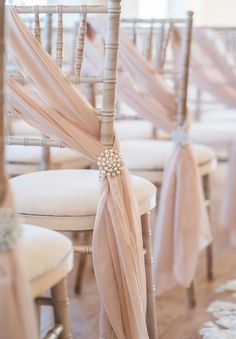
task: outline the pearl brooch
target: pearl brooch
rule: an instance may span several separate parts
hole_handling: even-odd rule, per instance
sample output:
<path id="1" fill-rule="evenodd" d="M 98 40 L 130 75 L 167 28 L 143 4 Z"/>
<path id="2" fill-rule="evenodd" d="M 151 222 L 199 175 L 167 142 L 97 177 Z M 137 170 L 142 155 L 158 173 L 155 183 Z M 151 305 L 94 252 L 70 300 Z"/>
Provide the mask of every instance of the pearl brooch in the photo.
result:
<path id="1" fill-rule="evenodd" d="M 117 152 L 110 148 L 111 149 L 106 149 L 98 158 L 97 166 L 98 166 L 100 173 L 100 178 L 103 179 L 110 176 L 113 177 L 120 175 L 123 168 L 123 161 L 121 155 Z"/>
<path id="2" fill-rule="evenodd" d="M 181 126 L 178 126 L 176 129 L 171 132 L 172 140 L 178 145 L 185 146 L 189 144 L 189 135 L 188 131 L 185 127 Z"/>

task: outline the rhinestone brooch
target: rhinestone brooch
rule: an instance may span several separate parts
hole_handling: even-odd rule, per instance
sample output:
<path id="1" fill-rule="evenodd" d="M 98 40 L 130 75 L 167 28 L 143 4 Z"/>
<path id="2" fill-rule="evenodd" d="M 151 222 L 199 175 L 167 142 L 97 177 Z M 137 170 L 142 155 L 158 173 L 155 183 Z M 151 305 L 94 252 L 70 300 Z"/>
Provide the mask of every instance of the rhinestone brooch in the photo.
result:
<path id="1" fill-rule="evenodd" d="M 101 178 L 110 177 L 108 176 L 114 177 L 120 175 L 122 170 L 123 170 L 123 161 L 120 154 L 112 149 L 112 148 L 108 149 L 107 149 L 103 152 L 101 154 L 98 158 L 97 166 L 98 166 L 100 172 L 100 176 Z"/>
<path id="2" fill-rule="evenodd" d="M 180 126 L 171 132 L 172 140 L 177 144 L 183 146 L 185 146 L 189 144 L 189 133 L 187 129 L 181 126 Z"/>

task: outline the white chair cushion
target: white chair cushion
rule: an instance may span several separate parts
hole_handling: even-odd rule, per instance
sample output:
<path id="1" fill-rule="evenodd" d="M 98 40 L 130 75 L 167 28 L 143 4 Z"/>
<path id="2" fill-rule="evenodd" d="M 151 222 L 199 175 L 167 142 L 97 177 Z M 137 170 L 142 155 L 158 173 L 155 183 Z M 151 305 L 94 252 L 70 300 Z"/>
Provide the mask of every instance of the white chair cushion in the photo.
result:
<path id="1" fill-rule="evenodd" d="M 132 170 L 163 170 L 174 146 L 174 144 L 172 141 L 160 140 L 123 140 L 120 144 L 122 154 L 125 161 L 127 167 Z M 194 152 L 198 163 L 200 165 L 210 162 L 215 158 L 215 154 L 213 150 L 207 146 L 199 145 L 193 145 Z"/>
<path id="2" fill-rule="evenodd" d="M 22 227 L 22 236 L 20 240 L 20 247 L 22 251 L 23 257 L 30 280 L 31 281 L 41 278 L 57 268 L 59 266 L 73 253 L 72 242 L 65 236 L 60 233 L 44 228 L 32 225 L 24 224 Z"/>
<path id="3" fill-rule="evenodd" d="M 118 134 L 120 140 L 133 139 L 149 139 L 153 138 L 154 131 L 154 127 L 149 121 L 136 119 L 123 119 L 121 120 L 117 120 L 115 123 L 115 127 Z"/>
<path id="4" fill-rule="evenodd" d="M 100 187 L 98 179 L 98 170 L 50 170 L 52 171 L 36 172 L 27 174 L 11 179 L 11 184 L 15 198 L 17 212 L 28 215 L 58 216 L 60 217 L 73 216 L 78 217 L 95 215 L 100 194 Z M 140 215 L 155 207 L 156 199 L 156 187 L 151 183 L 145 179 L 133 176 L 133 180 L 134 192 L 139 205 Z"/>
<path id="5" fill-rule="evenodd" d="M 215 110 L 210 110 L 202 113 L 201 116 L 201 121 L 203 122 L 212 123 L 217 122 L 215 123 L 220 123 L 231 122 L 236 123 L 236 110 L 234 109 L 213 109 Z"/>
<path id="6" fill-rule="evenodd" d="M 236 137 L 236 123 L 230 122 L 218 121 L 220 122 L 202 123 L 196 122 L 191 125 L 190 132 L 190 136 L 193 141 L 208 145 L 212 147 L 217 146 L 224 146 L 230 147 L 233 141 Z"/>

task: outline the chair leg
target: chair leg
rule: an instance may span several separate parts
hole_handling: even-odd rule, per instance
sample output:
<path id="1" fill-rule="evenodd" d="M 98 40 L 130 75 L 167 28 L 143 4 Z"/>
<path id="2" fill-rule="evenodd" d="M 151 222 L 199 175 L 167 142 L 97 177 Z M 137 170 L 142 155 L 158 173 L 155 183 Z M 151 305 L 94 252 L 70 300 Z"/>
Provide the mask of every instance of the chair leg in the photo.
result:
<path id="1" fill-rule="evenodd" d="M 190 286 L 187 288 L 187 292 L 188 302 L 189 308 L 194 308 L 196 305 L 195 291 L 194 287 L 194 283 L 192 282 Z"/>
<path id="2" fill-rule="evenodd" d="M 87 259 L 88 254 L 84 253 L 80 253 L 79 256 L 79 260 L 77 272 L 76 276 L 75 287 L 75 293 L 80 295 L 82 287 L 82 283 L 84 275 Z M 83 232 L 82 242 L 83 246 L 85 244 L 87 245 L 89 241 L 90 237 L 90 232 Z"/>
<path id="3" fill-rule="evenodd" d="M 145 260 L 146 279 L 147 285 L 147 310 L 146 317 L 148 333 L 150 339 L 157 339 L 157 321 L 155 301 L 155 286 L 153 278 L 153 268 L 152 245 L 151 236 L 152 234 L 149 219 L 149 214 L 147 213 L 143 215 L 142 214 L 141 218 L 143 238 L 143 243 L 145 251 L 146 249 Z"/>
<path id="4" fill-rule="evenodd" d="M 86 265 L 87 259 L 87 254 L 81 254 L 80 252 L 79 257 L 79 262 L 77 270 L 75 285 L 75 292 L 76 294 L 80 294 L 81 293 L 83 277 L 84 277 L 84 273 Z"/>
<path id="5" fill-rule="evenodd" d="M 70 332 L 69 317 L 69 302 L 67 290 L 67 282 L 66 278 L 64 278 L 56 285 L 51 289 L 52 298 L 52 302 L 54 311 L 55 320 L 56 324 L 62 324 L 63 326 L 63 330 L 59 338 L 62 339 L 71 339 L 72 337 Z"/>
<path id="6" fill-rule="evenodd" d="M 37 305 L 37 300 L 35 300 L 35 305 L 34 303 L 35 308 L 35 311 L 37 324 L 39 337 L 40 337 L 40 332 L 41 328 L 40 323 L 41 325 L 41 307 L 38 303 Z"/>
<path id="7" fill-rule="evenodd" d="M 209 281 L 212 281 L 214 279 L 213 270 L 213 247 L 211 242 L 206 249 L 207 261 L 207 277 Z M 205 199 L 207 202 L 207 209 L 210 222 L 211 220 L 211 213 L 210 194 L 210 175 L 208 174 L 203 177 L 203 186 Z"/>

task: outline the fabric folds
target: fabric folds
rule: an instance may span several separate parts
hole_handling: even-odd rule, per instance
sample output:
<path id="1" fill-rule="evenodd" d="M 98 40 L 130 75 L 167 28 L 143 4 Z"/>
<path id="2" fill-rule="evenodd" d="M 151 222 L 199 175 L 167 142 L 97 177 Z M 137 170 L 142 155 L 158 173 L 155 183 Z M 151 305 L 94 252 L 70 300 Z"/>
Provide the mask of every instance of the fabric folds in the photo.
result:
<path id="1" fill-rule="evenodd" d="M 38 338 L 36 322 L 32 297 L 30 289 L 29 282 L 24 264 L 22 258 L 20 247 L 17 242 L 11 245 L 8 250 L 2 251 L 0 249 L 0 302 L 1 306 L 0 313 L 0 334 L 1 338 L 16 339 L 34 339 Z M 12 210 L 13 214 L 13 202 L 10 191 L 8 186 L 5 199 L 0 209 L 1 214 L 1 209 Z M 7 227 L 2 224 L 3 220 L 0 220 L 1 227 Z M 20 227 L 18 224 L 13 227 Z M 1 244 L 2 239 L 0 239 Z"/>
<path id="2" fill-rule="evenodd" d="M 224 48 L 218 36 L 208 29 L 202 28 L 194 28 L 194 53 L 191 64 L 193 79 L 198 87 L 202 90 L 208 92 L 227 106 L 232 107 L 236 107 L 236 92 L 235 88 L 236 84 L 236 73 L 234 67 L 234 62 L 229 54 L 224 54 Z M 220 217 L 220 222 L 223 227 L 226 227 L 232 231 L 232 240 L 235 240 L 236 216 L 235 210 L 236 190 L 235 174 L 236 160 L 236 141 L 232 139 L 232 147 L 230 155 L 230 160 L 226 186 Z M 174 41 L 176 50 L 177 50 L 181 42 L 180 32 L 175 30 Z M 200 55 L 205 57 L 199 57 Z"/>
<path id="3" fill-rule="evenodd" d="M 191 145 L 184 146 L 175 146 L 172 154 L 166 167 L 160 195 L 159 207 L 154 241 L 155 267 L 157 282 L 157 294 L 161 294 L 178 283 L 187 288 L 191 283 L 195 274 L 200 251 L 206 247 L 212 239 L 208 219 L 207 212 L 204 206 L 204 199 L 201 185 L 201 181 Z"/>
<path id="4" fill-rule="evenodd" d="M 228 106 L 233 107 L 236 105 L 235 90 L 236 74 L 232 67 L 232 60 L 223 53 L 223 49 L 217 36 L 208 30 L 201 28 L 195 27 L 193 31 L 193 51 L 191 61 L 192 78 L 197 87 L 204 91 L 206 91 L 214 96 L 218 100 L 220 100 Z M 174 29 L 173 38 L 174 48 L 176 56 L 178 57 L 179 46 L 181 45 L 181 30 Z"/>

